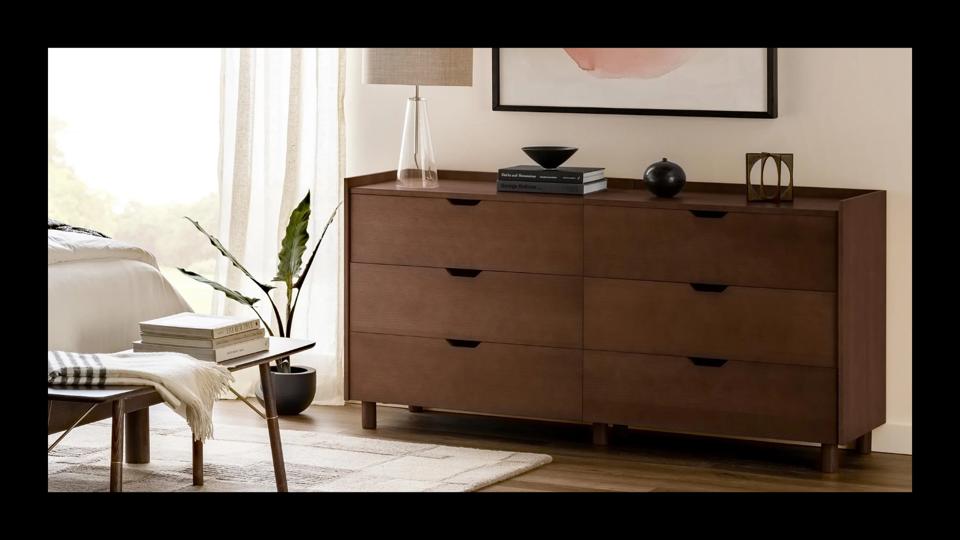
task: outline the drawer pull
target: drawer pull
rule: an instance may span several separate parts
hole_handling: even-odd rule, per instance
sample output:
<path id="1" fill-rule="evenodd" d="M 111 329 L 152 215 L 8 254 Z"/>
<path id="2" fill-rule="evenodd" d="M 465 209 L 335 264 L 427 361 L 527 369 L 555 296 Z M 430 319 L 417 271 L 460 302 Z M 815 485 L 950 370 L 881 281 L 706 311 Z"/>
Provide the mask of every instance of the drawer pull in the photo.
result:
<path id="1" fill-rule="evenodd" d="M 724 217 L 728 213 L 725 211 L 697 210 L 689 210 L 693 215 L 699 218 L 720 218 Z"/>
<path id="2" fill-rule="evenodd" d="M 728 361 L 725 359 L 716 358 L 696 357 L 688 357 L 689 360 L 694 364 L 698 366 L 705 367 L 721 367 Z"/>
<path id="3" fill-rule="evenodd" d="M 447 198 L 447 200 L 450 204 L 458 206 L 475 206 L 477 205 L 482 201 L 474 199 L 451 198 Z"/>
<path id="4" fill-rule="evenodd" d="M 475 277 L 480 274 L 482 270 L 469 269 L 463 268 L 445 268 L 449 275 L 457 277 L 467 277 L 471 278 Z"/>
<path id="5" fill-rule="evenodd" d="M 701 292 L 711 292 L 716 293 L 723 292 L 729 285 L 716 284 L 702 283 L 690 283 L 690 286 L 695 290 Z"/>
<path id="6" fill-rule="evenodd" d="M 450 346 L 464 348 L 475 348 L 482 342 L 480 341 L 468 340 L 454 339 L 447 338 L 446 340 Z"/>

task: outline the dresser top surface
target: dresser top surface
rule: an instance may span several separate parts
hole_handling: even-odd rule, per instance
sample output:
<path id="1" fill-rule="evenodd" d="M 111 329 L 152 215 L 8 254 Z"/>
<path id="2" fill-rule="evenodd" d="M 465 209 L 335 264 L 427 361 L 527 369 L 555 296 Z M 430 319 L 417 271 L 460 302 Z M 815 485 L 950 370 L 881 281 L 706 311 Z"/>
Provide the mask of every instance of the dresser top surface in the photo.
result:
<path id="1" fill-rule="evenodd" d="M 778 204 L 770 203 L 746 202 L 743 185 L 712 183 L 689 183 L 681 193 L 672 198 L 657 198 L 645 189 L 630 189 L 610 188 L 605 191 L 582 196 L 529 193 L 498 192 L 494 181 L 482 179 L 475 180 L 447 179 L 441 175 L 438 188 L 428 189 L 401 188 L 392 180 L 371 183 L 350 188 L 353 194 L 405 196 L 435 198 L 461 198 L 513 202 L 610 206 L 631 206 L 651 208 L 694 210 L 701 209 L 708 210 L 712 209 L 736 212 L 821 215 L 835 215 L 839 210 L 843 200 L 875 192 L 867 190 L 795 187 L 796 195 L 794 201 Z"/>

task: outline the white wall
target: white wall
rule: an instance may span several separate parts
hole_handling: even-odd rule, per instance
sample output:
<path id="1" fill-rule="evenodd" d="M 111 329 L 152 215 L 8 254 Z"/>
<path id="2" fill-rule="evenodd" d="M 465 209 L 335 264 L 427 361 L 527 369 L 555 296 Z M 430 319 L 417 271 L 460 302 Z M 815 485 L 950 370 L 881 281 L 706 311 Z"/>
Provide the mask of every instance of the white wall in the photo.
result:
<path id="1" fill-rule="evenodd" d="M 911 179 L 912 157 L 912 52 L 908 49 L 779 49 L 779 117 L 775 119 L 702 118 L 491 111 L 491 49 L 474 49 L 474 87 L 424 87 L 420 91 L 428 101 L 431 130 L 439 168 L 487 171 L 528 161 L 519 147 L 529 145 L 568 145 L 580 148 L 567 164 L 573 166 L 605 166 L 608 176 L 640 178 L 646 166 L 664 156 L 682 165 L 690 181 L 744 182 L 744 153 L 763 151 L 795 153 L 796 185 L 887 190 L 888 217 L 887 282 L 887 424 L 874 432 L 874 449 L 881 452 L 912 453 L 912 272 L 912 190 Z M 349 49 L 346 98 L 347 176 L 396 169 L 405 99 L 413 94 L 412 87 L 361 84 L 360 49 Z"/>

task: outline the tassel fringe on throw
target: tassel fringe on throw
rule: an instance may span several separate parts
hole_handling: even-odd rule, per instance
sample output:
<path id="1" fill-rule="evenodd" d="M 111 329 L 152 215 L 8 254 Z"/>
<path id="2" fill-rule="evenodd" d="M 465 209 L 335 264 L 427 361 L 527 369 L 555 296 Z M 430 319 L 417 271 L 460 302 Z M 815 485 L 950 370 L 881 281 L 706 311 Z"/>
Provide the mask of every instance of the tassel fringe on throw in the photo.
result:
<path id="1" fill-rule="evenodd" d="M 178 353 L 140 353 L 86 354 L 58 351 L 48 351 L 48 385 L 81 388 L 93 388 L 118 385 L 138 385 L 154 387 L 168 406 L 185 419 L 193 432 L 195 440 L 205 440 L 213 437 L 213 403 L 235 378 L 225 367 L 209 362 L 201 361 L 187 355 Z"/>

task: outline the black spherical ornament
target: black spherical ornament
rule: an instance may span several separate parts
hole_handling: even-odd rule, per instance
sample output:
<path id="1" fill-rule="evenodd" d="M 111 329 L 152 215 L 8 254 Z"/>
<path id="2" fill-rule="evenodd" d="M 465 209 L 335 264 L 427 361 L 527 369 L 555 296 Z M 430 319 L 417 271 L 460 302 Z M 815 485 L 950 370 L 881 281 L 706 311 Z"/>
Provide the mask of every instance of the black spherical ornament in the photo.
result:
<path id="1" fill-rule="evenodd" d="M 672 197 L 681 191 L 684 186 L 686 181 L 685 172 L 678 164 L 668 161 L 666 157 L 661 160 L 650 165 L 646 170 L 644 174 L 644 183 L 649 191 L 658 197 Z"/>

